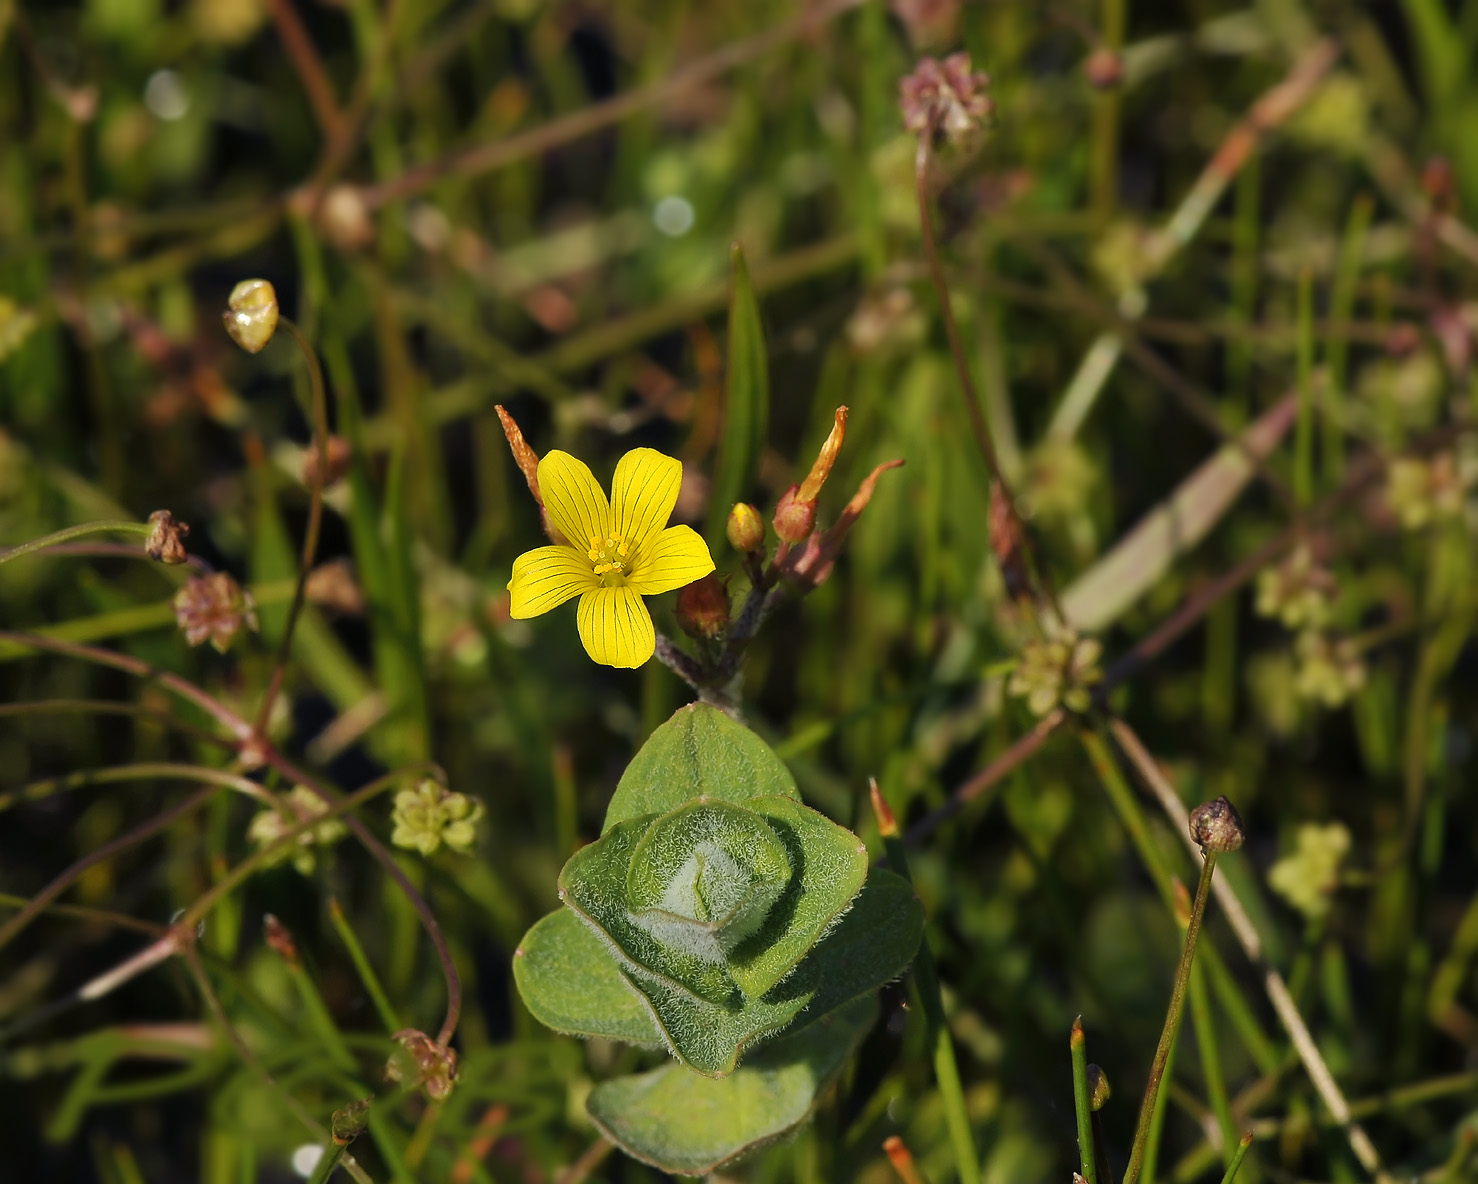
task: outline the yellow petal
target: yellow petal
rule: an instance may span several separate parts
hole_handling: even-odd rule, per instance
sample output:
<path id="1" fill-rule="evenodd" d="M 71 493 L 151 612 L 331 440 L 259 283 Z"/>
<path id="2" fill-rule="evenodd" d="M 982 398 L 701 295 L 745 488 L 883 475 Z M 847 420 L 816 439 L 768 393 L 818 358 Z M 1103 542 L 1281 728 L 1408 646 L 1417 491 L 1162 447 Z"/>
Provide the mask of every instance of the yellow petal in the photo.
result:
<path id="1" fill-rule="evenodd" d="M 599 581 L 584 554 L 566 546 L 544 546 L 522 554 L 515 560 L 508 588 L 511 594 L 510 615 L 515 618 L 526 618 L 541 615 L 577 595 L 599 585 Z"/>
<path id="2" fill-rule="evenodd" d="M 556 527 L 575 548 L 587 548 L 593 538 L 604 540 L 611 530 L 611 510 L 605 494 L 586 464 L 561 450 L 553 450 L 538 462 L 539 487 L 546 511 Z"/>
<path id="3" fill-rule="evenodd" d="M 628 584 L 642 595 L 653 595 L 682 587 L 712 572 L 716 568 L 706 543 L 691 527 L 675 526 L 666 529 L 640 554 Z"/>
<path id="4" fill-rule="evenodd" d="M 615 530 L 635 549 L 639 550 L 645 542 L 655 538 L 666 525 L 678 497 L 682 474 L 682 462 L 649 448 L 639 448 L 627 452 L 618 463 L 612 482 L 612 508 Z"/>
<path id="5" fill-rule="evenodd" d="M 655 632 L 649 612 L 636 591 L 629 586 L 600 587 L 582 594 L 577 610 L 577 622 L 581 640 L 591 658 L 596 662 L 616 667 L 634 668 L 643 665 L 653 654 L 655 647 Z"/>

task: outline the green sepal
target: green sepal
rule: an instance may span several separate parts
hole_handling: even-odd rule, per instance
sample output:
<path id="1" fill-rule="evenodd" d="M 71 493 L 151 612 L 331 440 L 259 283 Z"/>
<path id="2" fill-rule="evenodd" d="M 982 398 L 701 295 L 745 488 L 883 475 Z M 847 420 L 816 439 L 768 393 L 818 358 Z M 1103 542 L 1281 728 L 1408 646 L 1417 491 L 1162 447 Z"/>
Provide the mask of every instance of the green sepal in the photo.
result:
<path id="1" fill-rule="evenodd" d="M 525 935 L 513 958 L 514 979 L 525 1005 L 538 1021 L 556 1031 L 584 1038 L 597 1037 L 660 1048 L 664 1042 L 645 1001 L 620 972 L 616 961 L 592 930 L 571 911 L 563 908 L 542 918 Z"/>
<path id="2" fill-rule="evenodd" d="M 718 1080 L 697 1076 L 675 1063 L 645 1074 L 615 1079 L 596 1086 L 587 1099 L 587 1110 L 601 1131 L 626 1153 L 664 1171 L 682 1175 L 703 1175 L 791 1133 L 809 1118 L 818 1099 L 836 1077 L 878 1013 L 876 997 L 869 994 L 835 1010 L 817 1022 L 758 1051 L 736 1073 Z"/>
<path id="3" fill-rule="evenodd" d="M 754 797 L 777 795 L 799 800 L 799 793 L 791 773 L 764 741 L 717 709 L 705 704 L 695 703 L 682 708 L 653 732 L 627 767 L 610 802 L 601 833 L 608 833 L 616 824 L 646 815 L 665 814 L 700 796 L 741 804 Z"/>
<path id="4" fill-rule="evenodd" d="M 626 963 L 621 970 L 650 1005 L 668 1047 L 686 1066 L 706 1076 L 723 1077 L 732 1074 L 745 1050 L 795 1023 L 797 1031 L 858 997 L 870 993 L 905 970 L 915 954 L 923 931 L 922 908 L 907 880 L 883 869 L 874 869 L 853 904 L 793 972 L 760 999 L 747 999 L 738 991 L 724 1003 L 701 998 L 671 981 Z"/>

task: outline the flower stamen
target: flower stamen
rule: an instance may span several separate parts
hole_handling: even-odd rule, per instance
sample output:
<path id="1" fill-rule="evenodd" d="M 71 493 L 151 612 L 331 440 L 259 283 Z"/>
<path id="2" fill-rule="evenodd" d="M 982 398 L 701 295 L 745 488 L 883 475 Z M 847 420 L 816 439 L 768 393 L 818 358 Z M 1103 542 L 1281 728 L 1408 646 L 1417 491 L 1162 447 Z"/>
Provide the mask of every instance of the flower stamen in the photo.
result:
<path id="1" fill-rule="evenodd" d="M 590 537 L 590 547 L 587 554 L 593 565 L 594 574 L 600 577 L 629 575 L 630 544 L 618 533 L 613 532 L 603 540 L 596 536 Z"/>

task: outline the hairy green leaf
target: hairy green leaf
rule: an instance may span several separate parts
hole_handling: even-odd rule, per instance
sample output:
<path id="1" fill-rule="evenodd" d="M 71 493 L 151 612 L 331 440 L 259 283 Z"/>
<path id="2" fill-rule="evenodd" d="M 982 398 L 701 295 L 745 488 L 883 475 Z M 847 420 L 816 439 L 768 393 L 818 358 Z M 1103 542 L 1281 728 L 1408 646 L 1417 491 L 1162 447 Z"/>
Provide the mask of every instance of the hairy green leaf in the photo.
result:
<path id="1" fill-rule="evenodd" d="M 766 1047 L 730 1077 L 716 1080 L 697 1076 L 675 1063 L 642 1075 L 614 1079 L 596 1086 L 587 1100 L 587 1110 L 603 1133 L 627 1153 L 662 1170 L 683 1175 L 700 1175 L 714 1170 L 738 1156 L 786 1136 L 809 1118 L 817 1099 L 838 1073 L 876 1016 L 877 1001 L 870 995 L 851 1002 L 800 1032 Z"/>
<path id="2" fill-rule="evenodd" d="M 741 803 L 753 797 L 779 795 L 800 800 L 792 774 L 764 741 L 717 709 L 699 702 L 679 709 L 668 721 L 655 730 L 629 764 L 610 802 L 603 828 L 603 835 L 620 822 L 646 815 L 664 814 L 699 796 Z"/>
<path id="3" fill-rule="evenodd" d="M 513 959 L 514 978 L 526 1006 L 536 1019 L 553 1030 L 582 1037 L 599 1037 L 639 1044 L 661 1045 L 661 1037 L 641 996 L 633 990 L 595 933 L 569 909 L 560 909 L 537 922 L 524 937 Z"/>

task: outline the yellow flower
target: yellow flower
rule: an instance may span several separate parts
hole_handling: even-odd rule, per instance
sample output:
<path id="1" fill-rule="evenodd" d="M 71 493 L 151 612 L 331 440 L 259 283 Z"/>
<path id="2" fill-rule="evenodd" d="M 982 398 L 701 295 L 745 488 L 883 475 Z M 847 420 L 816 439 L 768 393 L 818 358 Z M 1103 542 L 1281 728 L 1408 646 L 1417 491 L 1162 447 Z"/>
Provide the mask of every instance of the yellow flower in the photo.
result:
<path id="1" fill-rule="evenodd" d="M 679 493 L 682 463 L 647 447 L 628 451 L 615 468 L 610 502 L 585 464 L 564 451 L 553 450 L 538 463 L 538 485 L 548 518 L 569 543 L 537 548 L 520 556 L 512 566 L 510 615 L 516 618 L 536 617 L 578 595 L 577 624 L 582 643 L 594 662 L 630 669 L 644 664 L 654 653 L 655 635 L 651 617 L 641 597 L 675 590 L 714 571 L 714 563 L 702 538 L 688 526 L 666 526 Z"/>

